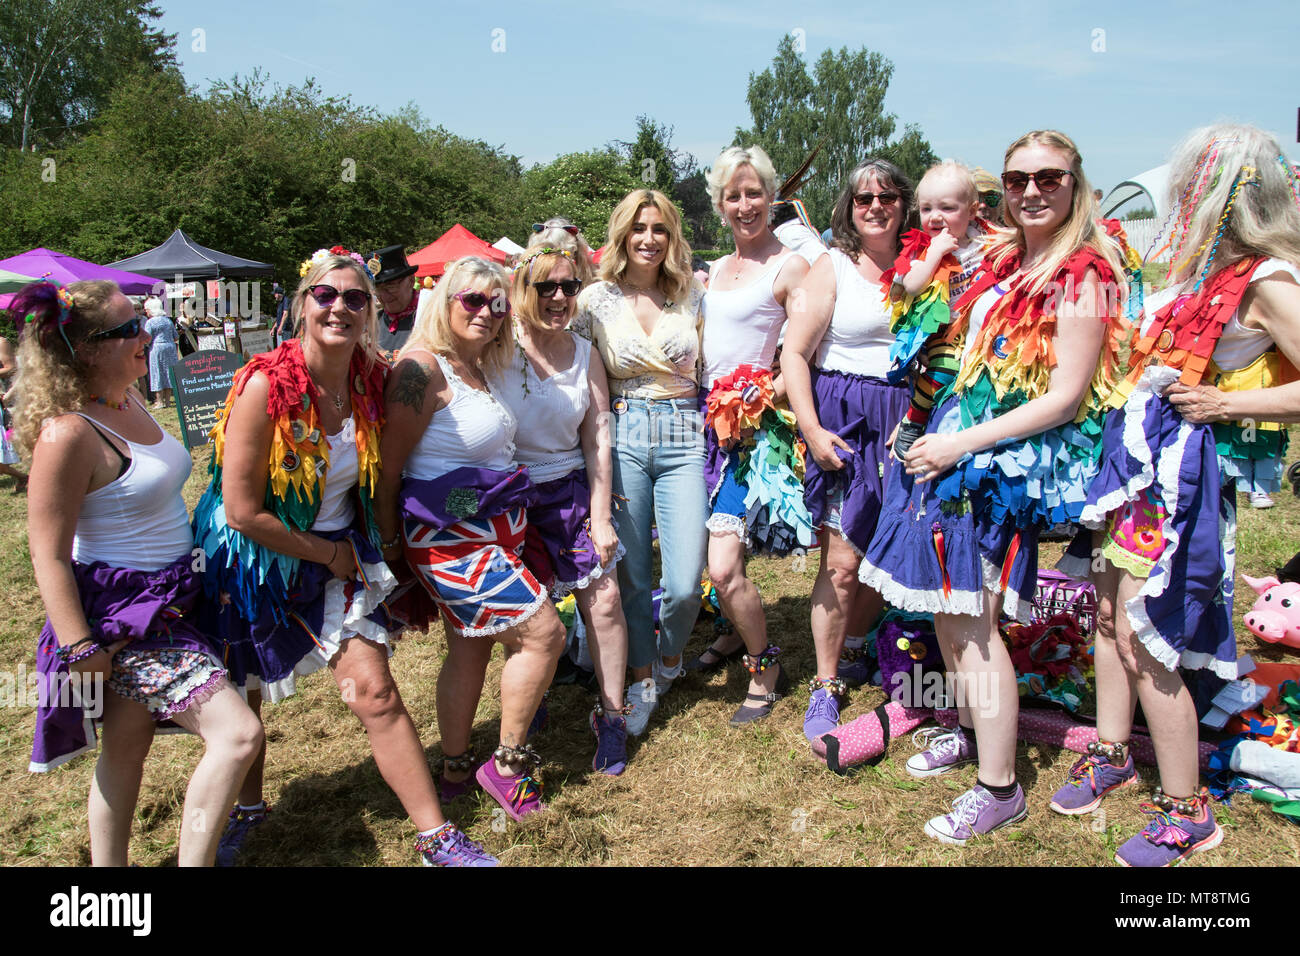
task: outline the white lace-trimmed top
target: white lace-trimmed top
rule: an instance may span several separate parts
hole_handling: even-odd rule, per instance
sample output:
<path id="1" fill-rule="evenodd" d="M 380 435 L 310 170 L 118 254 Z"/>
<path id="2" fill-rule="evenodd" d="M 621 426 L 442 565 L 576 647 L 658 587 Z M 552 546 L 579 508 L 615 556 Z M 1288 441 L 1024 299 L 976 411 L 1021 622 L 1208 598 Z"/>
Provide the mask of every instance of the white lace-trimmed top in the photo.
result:
<path id="1" fill-rule="evenodd" d="M 883 378 L 892 365 L 889 355 L 894 338 L 890 331 L 891 311 L 885 292 L 878 283 L 870 282 L 860 274 L 854 262 L 840 249 L 831 249 L 829 253 L 834 269 L 836 281 L 836 300 L 830 323 L 817 350 L 815 365 L 823 369 Z"/>
<path id="2" fill-rule="evenodd" d="M 121 440 L 130 449 L 130 462 L 124 474 L 105 486 L 87 493 L 82 503 L 72 548 L 72 560 L 82 563 L 101 561 L 113 567 L 150 571 L 159 570 L 192 551 L 194 546 L 187 509 L 181 493 L 193 465 L 190 456 L 181 443 L 160 428 L 162 439 L 152 444 L 141 444 L 128 440 L 107 426 L 82 415 L 94 427 Z"/>
<path id="3" fill-rule="evenodd" d="M 694 280 L 683 302 L 666 302 L 651 333 L 647 335 L 617 284 L 601 281 L 588 286 L 580 294 L 574 327 L 589 329 L 592 340 L 605 364 L 611 396 L 657 400 L 695 397 L 698 389 L 697 369 L 702 329 L 704 287 Z"/>
<path id="4" fill-rule="evenodd" d="M 569 331 L 576 349 L 570 367 L 542 380 L 535 367 L 517 346 L 512 364 L 498 376 L 493 376 L 493 387 L 517 419 L 515 462 L 528 467 L 533 483 L 555 480 L 586 464 L 580 444 L 580 428 L 590 406 L 589 373 L 593 345 L 575 332 Z"/>
<path id="5" fill-rule="evenodd" d="M 468 385 L 458 376 L 443 356 L 434 355 L 452 390 L 451 403 L 433 414 L 429 425 L 407 461 L 403 474 L 416 479 L 434 479 L 462 467 L 473 467 L 504 471 L 512 467 L 515 454 L 516 419 L 508 407 L 501 401 L 489 381 L 489 392 L 483 392 Z"/>

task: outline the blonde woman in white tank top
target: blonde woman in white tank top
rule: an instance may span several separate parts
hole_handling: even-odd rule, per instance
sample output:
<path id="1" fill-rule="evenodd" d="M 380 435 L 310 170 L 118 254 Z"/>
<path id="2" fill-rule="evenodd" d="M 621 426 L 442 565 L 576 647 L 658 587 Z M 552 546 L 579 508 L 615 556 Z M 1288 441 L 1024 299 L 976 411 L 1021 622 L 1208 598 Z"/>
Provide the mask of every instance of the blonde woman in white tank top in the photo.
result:
<path id="1" fill-rule="evenodd" d="M 150 416 L 133 384 L 147 368 L 148 337 L 128 300 L 112 282 L 79 282 L 60 290 L 45 282 L 26 287 L 14 301 L 15 312 L 27 318 L 21 349 L 24 375 L 19 385 L 19 435 L 33 455 L 29 501 L 29 536 L 33 567 L 48 616 L 36 659 L 43 678 L 92 679 L 99 693 L 81 697 L 87 706 L 40 707 L 31 770 L 50 770 L 94 745 L 89 718 L 100 718 L 104 738 L 89 797 L 90 857 L 95 866 L 127 866 L 130 831 L 143 768 L 158 722 L 169 719 L 204 739 L 205 752 L 187 787 L 178 850 L 179 865 L 213 865 L 221 828 L 202 823 L 221 820 L 260 748 L 263 730 L 213 654 L 216 644 L 192 624 L 203 589 L 193 571 L 188 516 L 179 492 L 189 474 L 190 456 Z"/>
<path id="2" fill-rule="evenodd" d="M 705 304 L 704 348 L 705 388 L 745 363 L 763 369 L 771 368 L 792 295 L 808 272 L 807 262 L 782 245 L 769 228 L 769 208 L 775 193 L 775 175 L 769 159 L 759 147 L 730 147 L 716 160 L 708 183 L 714 205 L 735 236 L 736 253 L 715 263 Z M 736 460 L 731 448 L 722 448 L 714 467 L 705 466 L 713 500 L 707 556 L 709 577 L 717 591 L 724 615 L 733 622 L 745 652 L 742 659 L 751 676 L 745 702 L 730 719 L 735 727 L 767 716 L 788 682 L 784 667 L 775 661 L 779 649 L 769 643 L 761 596 L 744 572 L 749 536 L 744 510 L 744 489 L 735 479 Z M 713 670 L 736 649 L 711 646 L 694 664 L 696 670 Z M 780 374 L 774 380 L 777 400 L 785 394 Z"/>

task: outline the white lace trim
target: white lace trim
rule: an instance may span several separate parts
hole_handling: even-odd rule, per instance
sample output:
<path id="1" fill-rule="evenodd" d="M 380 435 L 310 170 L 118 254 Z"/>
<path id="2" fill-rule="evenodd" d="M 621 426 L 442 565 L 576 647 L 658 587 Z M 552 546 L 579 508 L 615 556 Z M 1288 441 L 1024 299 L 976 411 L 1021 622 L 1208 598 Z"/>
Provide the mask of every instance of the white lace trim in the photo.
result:
<path id="1" fill-rule="evenodd" d="M 1055 565 L 1055 569 L 1080 580 L 1090 580 L 1092 575 L 1092 562 L 1091 558 L 1072 555 L 1067 550 Z"/>
<path id="2" fill-rule="evenodd" d="M 1008 584 L 1004 593 L 999 585 L 1002 568 L 993 564 L 981 553 L 980 558 L 985 590 L 994 596 L 1003 592 L 1003 613 L 1014 620 L 1026 624 L 1032 622 L 1033 600 L 1027 601 Z"/>
<path id="3" fill-rule="evenodd" d="M 582 591 L 591 585 L 601 577 L 613 573 L 616 565 L 626 554 L 626 549 L 620 540 L 614 555 L 606 565 L 598 566 L 582 578 L 576 581 L 568 582 L 556 582 L 552 587 L 550 593 L 553 600 L 560 600 L 573 591 Z"/>
<path id="4" fill-rule="evenodd" d="M 1218 661 L 1212 654 L 1196 651 L 1178 651 L 1158 632 L 1145 609 L 1146 599 L 1161 597 L 1173 582 L 1172 566 L 1180 544 L 1180 536 L 1174 528 L 1172 518 L 1176 513 L 1180 487 L 1178 478 L 1187 443 L 1195 431 L 1192 425 L 1182 422 L 1174 444 L 1161 451 L 1156 468 L 1166 519 L 1161 525 L 1166 547 L 1136 596 L 1124 604 L 1133 632 L 1152 656 L 1170 671 L 1175 671 L 1180 664 L 1193 669 L 1209 669 L 1218 676 L 1232 681 L 1238 677 L 1238 663 Z M 1220 520 L 1221 559 L 1225 568 L 1224 583 L 1220 587 L 1220 599 L 1230 602 L 1232 594 L 1231 576 L 1235 562 L 1235 522 Z"/>
<path id="5" fill-rule="evenodd" d="M 264 701 L 276 703 L 296 694 L 296 680 L 330 665 L 347 639 L 360 637 L 385 647 L 390 658 L 395 650 L 384 627 L 367 619 L 367 615 L 376 609 L 397 586 L 396 578 L 383 561 L 375 563 L 364 563 L 362 567 L 372 586 L 368 589 L 359 585 L 351 604 L 345 607 L 344 581 L 331 577 L 325 588 L 322 633 L 316 636 L 321 646 L 314 646 L 294 667 L 291 673 L 275 682 L 264 682 L 254 675 L 248 675 L 246 686 L 240 689 L 246 698 L 248 690 L 259 690 Z"/>
<path id="6" fill-rule="evenodd" d="M 735 534 L 748 549 L 751 543 L 747 525 L 745 519 L 734 515 L 715 513 L 707 519 L 705 527 L 712 534 Z"/>
<path id="7" fill-rule="evenodd" d="M 1105 528 L 1109 514 L 1129 501 L 1135 500 L 1139 493 L 1151 485 L 1155 475 L 1151 452 L 1143 427 L 1147 408 L 1150 402 L 1160 400 L 1160 393 L 1179 376 L 1176 370 L 1161 366 L 1152 366 L 1145 370 L 1138 384 L 1121 411 L 1123 415 L 1122 441 L 1126 452 L 1141 464 L 1141 470 L 1121 487 L 1113 490 L 1094 504 L 1086 505 L 1080 516 L 1080 523 L 1094 530 Z"/>
<path id="8" fill-rule="evenodd" d="M 880 593 L 886 602 L 903 611 L 919 613 L 946 613 L 978 616 L 984 612 L 984 600 L 982 590 L 975 592 L 955 590 L 946 599 L 942 589 L 928 590 L 909 588 L 894 580 L 891 575 L 864 559 L 859 570 L 859 580 Z"/>
<path id="9" fill-rule="evenodd" d="M 544 589 L 524 610 L 522 614 L 508 621 L 480 628 L 467 628 L 460 631 L 461 636 L 468 637 L 492 636 L 518 626 L 530 618 L 545 604 L 549 602 L 549 595 Z"/>

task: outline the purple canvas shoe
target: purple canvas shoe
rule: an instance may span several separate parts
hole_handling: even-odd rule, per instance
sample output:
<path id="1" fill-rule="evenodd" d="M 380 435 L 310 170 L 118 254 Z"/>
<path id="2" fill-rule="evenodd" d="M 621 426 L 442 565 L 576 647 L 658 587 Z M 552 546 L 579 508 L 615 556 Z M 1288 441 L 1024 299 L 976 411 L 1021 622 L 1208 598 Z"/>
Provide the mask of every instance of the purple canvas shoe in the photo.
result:
<path id="1" fill-rule="evenodd" d="M 1189 802 L 1162 801 L 1163 805 L 1143 804 L 1141 810 L 1152 818 L 1142 831 L 1124 843 L 1117 852 L 1115 859 L 1121 865 L 1135 867 L 1163 867 L 1176 864 L 1192 854 L 1216 848 L 1223 840 L 1223 831 L 1215 820 L 1209 805 L 1208 792 L 1204 788 Z M 1171 810 L 1163 808 L 1171 805 L 1176 808 Z M 1162 798 L 1157 790 L 1157 800 Z"/>
<path id="2" fill-rule="evenodd" d="M 925 749 L 909 758 L 904 768 L 913 776 L 923 778 L 943 774 L 976 761 L 975 747 L 960 724 L 955 730 L 949 731 L 939 728 L 927 728 L 913 734 L 913 744 Z"/>
<path id="3" fill-rule="evenodd" d="M 928 836 L 947 844 L 963 846 L 972 838 L 1021 821 L 1027 816 L 1026 802 L 1022 787 L 1017 784 L 1013 798 L 1006 800 L 998 800 L 987 790 L 978 784 L 954 800 L 952 813 L 932 818 L 926 825 L 924 830 Z"/>
<path id="4" fill-rule="evenodd" d="M 1080 815 L 1090 813 L 1096 809 L 1107 794 L 1135 784 L 1138 778 L 1132 758 L 1128 756 L 1124 765 L 1120 767 L 1113 766 L 1107 757 L 1101 754 L 1089 754 L 1080 758 L 1071 768 L 1067 782 L 1057 791 L 1049 805 L 1056 812 L 1068 815 Z"/>
<path id="5" fill-rule="evenodd" d="M 842 652 L 837 667 L 837 675 L 848 687 L 860 687 L 869 682 L 874 668 L 874 660 L 869 656 L 864 648 L 845 648 Z"/>
<path id="6" fill-rule="evenodd" d="M 490 757 L 476 772 L 477 780 L 483 788 L 505 811 L 511 818 L 517 821 L 527 814 L 546 809 L 541 799 L 543 786 L 526 771 L 514 777 L 505 777 L 495 770 L 495 758 Z"/>
<path id="7" fill-rule="evenodd" d="M 822 684 L 815 687 L 812 691 L 804 720 L 804 730 L 806 738 L 811 742 L 820 740 L 822 736 L 833 731 L 838 727 L 840 714 L 840 699 L 831 687 Z M 815 686 L 819 682 L 814 681 Z"/>
<path id="8" fill-rule="evenodd" d="M 609 775 L 620 775 L 626 767 L 627 752 L 626 741 L 627 734 L 626 719 L 619 713 L 609 714 L 598 704 L 589 717 L 590 726 L 597 739 L 597 747 L 593 762 L 593 770 Z"/>
<path id="9" fill-rule="evenodd" d="M 222 868 L 233 866 L 250 832 L 265 821 L 270 811 L 270 807 L 265 806 L 259 810 L 245 810 L 237 807 L 231 811 L 226 828 L 220 839 L 214 865 Z"/>
<path id="10" fill-rule="evenodd" d="M 418 836 L 416 840 L 416 848 L 425 866 L 449 867 L 497 867 L 499 862 L 452 823 L 448 822 L 434 833 Z"/>

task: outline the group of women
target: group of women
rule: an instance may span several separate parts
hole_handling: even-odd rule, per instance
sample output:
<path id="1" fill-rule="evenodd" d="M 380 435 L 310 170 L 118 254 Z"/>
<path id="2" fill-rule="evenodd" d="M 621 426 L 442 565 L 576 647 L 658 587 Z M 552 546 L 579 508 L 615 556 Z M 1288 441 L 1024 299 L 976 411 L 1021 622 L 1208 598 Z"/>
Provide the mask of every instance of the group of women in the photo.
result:
<path id="1" fill-rule="evenodd" d="M 1232 480 L 1220 481 L 1211 422 L 1245 418 L 1300 421 L 1300 385 L 1280 384 L 1300 352 L 1300 195 L 1293 170 L 1272 138 L 1244 126 L 1194 132 L 1173 160 L 1171 293 L 1139 331 L 1128 328 L 1119 303 L 1123 264 L 1102 227 L 1076 146 L 1057 131 L 1030 132 L 1006 150 L 1005 228 L 989 227 L 980 267 L 950 304 L 958 370 L 901 460 L 889 448 L 911 394 L 892 360 L 900 252 L 916 214 L 912 183 L 893 163 L 871 158 L 852 170 L 833 212 L 831 250 L 807 257 L 782 245 L 769 227 L 776 173 L 760 148 L 724 150 L 709 174 L 710 196 L 735 238 L 735 252 L 714 264 L 707 289 L 694 277 L 677 207 L 655 190 L 635 190 L 613 210 L 598 279 L 579 231 L 563 219 L 542 225 L 512 275 L 484 259 L 460 259 L 421 300 L 412 336 L 389 370 L 378 358 L 371 268 L 340 246 L 309 258 L 292 304 L 298 335 L 240 370 L 213 437 L 212 481 L 190 524 L 180 493 L 190 460 L 151 418 L 131 384 L 144 371 L 148 334 L 112 284 L 30 285 L 13 306 L 25 318 L 16 433 L 32 454 L 31 559 L 49 616 L 37 657 L 47 674 L 101 673 L 110 687 L 90 808 L 92 861 L 123 864 L 142 764 L 157 722 L 169 720 L 202 735 L 207 749 L 187 791 L 186 812 L 231 813 L 225 834 L 183 827 L 181 863 L 229 862 L 266 813 L 260 702 L 288 697 L 298 677 L 328 666 L 367 732 L 378 768 L 417 828 L 416 851 L 428 865 L 493 865 L 496 861 L 445 817 L 442 806 L 477 785 L 515 819 L 544 808 L 531 734 L 566 637 L 552 600 L 572 591 L 586 626 L 601 695 L 588 721 L 595 738 L 594 770 L 617 775 L 627 766 L 627 734 L 640 735 L 682 671 L 705 567 L 734 630 L 685 667 L 711 673 L 741 655 L 751 680 L 733 725 L 765 718 L 789 684 L 745 556 L 821 544 L 810 619 L 816 658 L 804 728 L 810 742 L 836 733 L 845 692 L 843 649 L 859 646 L 884 604 L 931 614 L 948 669 L 966 689 L 957 726 L 908 763 L 922 777 L 977 763 L 977 783 L 924 830 L 955 845 L 1026 817 L 1016 773 L 1017 679 L 997 628 L 1001 614 L 1025 620 L 1034 597 L 1040 531 L 1082 524 L 1077 553 L 1105 555 L 1096 657 L 1100 744 L 1076 764 L 1050 806 L 1083 814 L 1136 777 L 1126 745 L 1138 699 L 1155 739 L 1162 778 L 1148 825 L 1118 852 L 1124 864 L 1165 865 L 1222 839 L 1196 775 L 1196 713 L 1177 667 L 1236 675 L 1231 623 Z M 449 649 L 437 682 L 442 761 L 437 785 L 387 663 L 400 630 L 442 619 Z M 89 747 L 94 733 L 74 707 L 41 709 L 32 767 L 44 770 Z M 484 760 L 471 751 L 473 723 L 494 641 L 505 646 L 498 745 Z M 1213 385 L 1272 355 L 1270 387 L 1228 392 Z M 947 167 L 967 210 L 951 221 L 969 223 L 980 196 Z M 655 529 L 662 596 L 653 604 Z"/>

